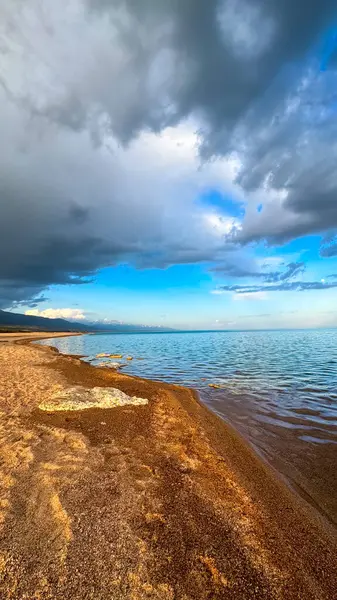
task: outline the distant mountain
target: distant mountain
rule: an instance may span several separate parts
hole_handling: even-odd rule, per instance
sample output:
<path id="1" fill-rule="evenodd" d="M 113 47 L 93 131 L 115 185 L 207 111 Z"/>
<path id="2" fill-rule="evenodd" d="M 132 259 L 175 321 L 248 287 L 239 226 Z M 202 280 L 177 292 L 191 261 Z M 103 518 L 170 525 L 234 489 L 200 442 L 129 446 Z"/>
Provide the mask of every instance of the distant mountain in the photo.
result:
<path id="1" fill-rule="evenodd" d="M 10 331 L 14 330 L 27 331 L 76 332 L 114 332 L 118 333 L 155 332 L 166 332 L 175 330 L 162 327 L 152 327 L 140 325 L 135 325 L 115 323 L 111 324 L 97 323 L 82 323 L 69 321 L 59 318 L 54 319 L 37 316 L 14 313 L 0 310 L 0 328 L 2 331 L 6 330 Z"/>
<path id="2" fill-rule="evenodd" d="M 89 331 L 90 327 L 87 327 L 81 323 L 70 322 L 64 319 L 56 318 L 58 319 L 51 319 L 43 317 L 20 314 L 0 310 L 0 328 L 9 328 L 33 330 L 50 331 L 56 332 L 59 331 Z"/>

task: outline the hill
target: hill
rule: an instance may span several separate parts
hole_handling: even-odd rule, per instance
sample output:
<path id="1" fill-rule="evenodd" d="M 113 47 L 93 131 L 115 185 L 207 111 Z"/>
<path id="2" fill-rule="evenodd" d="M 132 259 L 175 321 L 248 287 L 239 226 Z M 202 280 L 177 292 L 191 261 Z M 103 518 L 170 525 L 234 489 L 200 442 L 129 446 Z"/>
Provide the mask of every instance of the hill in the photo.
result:
<path id="1" fill-rule="evenodd" d="M 90 333 L 99 332 L 131 333 L 142 332 L 163 332 L 174 331 L 171 329 L 160 327 L 151 327 L 140 325 L 125 324 L 115 323 L 111 324 L 74 322 L 59 318 L 52 319 L 38 316 L 28 315 L 0 310 L 0 329 L 2 332 L 7 331 L 47 331 L 56 332 L 60 331 L 67 332 L 86 332 Z"/>

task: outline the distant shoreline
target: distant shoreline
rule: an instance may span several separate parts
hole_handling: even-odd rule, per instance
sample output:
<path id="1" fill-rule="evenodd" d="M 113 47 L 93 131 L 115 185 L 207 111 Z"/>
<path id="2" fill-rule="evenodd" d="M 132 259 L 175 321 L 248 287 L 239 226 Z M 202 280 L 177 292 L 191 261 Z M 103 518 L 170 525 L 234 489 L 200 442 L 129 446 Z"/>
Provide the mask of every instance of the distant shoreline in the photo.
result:
<path id="1" fill-rule="evenodd" d="M 0 342 L 11 342 L 28 340 L 29 341 L 37 341 L 41 339 L 51 339 L 59 337 L 68 337 L 83 335 L 83 333 L 77 332 L 0 332 Z"/>

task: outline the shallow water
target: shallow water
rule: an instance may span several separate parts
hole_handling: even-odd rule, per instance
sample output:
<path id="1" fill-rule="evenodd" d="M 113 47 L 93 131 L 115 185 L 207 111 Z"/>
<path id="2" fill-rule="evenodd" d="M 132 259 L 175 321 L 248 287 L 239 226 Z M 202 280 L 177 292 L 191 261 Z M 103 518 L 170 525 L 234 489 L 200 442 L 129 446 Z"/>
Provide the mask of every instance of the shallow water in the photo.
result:
<path id="1" fill-rule="evenodd" d="M 54 339 L 52 343 L 63 353 L 83 355 L 95 365 L 103 361 L 94 357 L 101 352 L 134 356 L 132 360 L 119 359 L 128 374 L 186 385 L 197 389 L 202 400 L 214 411 L 237 428 L 268 460 L 294 484 L 311 503 L 315 505 L 332 520 L 337 519 L 337 330 L 301 330 L 295 331 L 217 332 L 201 332 L 141 334 L 103 334 Z M 209 388 L 210 383 L 219 384 L 221 389 Z M 42 340 L 40 344 L 49 344 L 49 340 Z"/>

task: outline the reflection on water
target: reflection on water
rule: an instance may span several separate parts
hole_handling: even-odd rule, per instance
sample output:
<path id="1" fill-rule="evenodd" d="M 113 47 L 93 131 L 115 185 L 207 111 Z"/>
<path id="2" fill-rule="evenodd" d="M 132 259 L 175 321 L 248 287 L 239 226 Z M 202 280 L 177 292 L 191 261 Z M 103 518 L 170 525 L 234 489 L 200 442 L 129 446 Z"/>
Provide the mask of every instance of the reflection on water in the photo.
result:
<path id="1" fill-rule="evenodd" d="M 330 462 L 336 460 L 337 424 L 337 330 L 311 330 L 310 331 L 196 332 L 161 334 L 106 334 L 54 339 L 53 344 L 63 353 L 84 355 L 95 364 L 103 359 L 95 360 L 97 353 L 113 353 L 134 356 L 132 361 L 121 360 L 127 373 L 148 378 L 183 384 L 198 389 L 202 400 L 218 414 L 233 424 L 272 462 L 286 473 L 290 472 L 309 495 L 318 494 L 320 507 L 329 514 L 337 508 L 331 495 L 334 485 L 337 492 L 336 476 L 331 482 L 335 468 Z M 209 388 L 209 382 L 220 385 L 221 389 Z M 317 480 L 312 491 L 310 482 L 313 478 Z"/>

